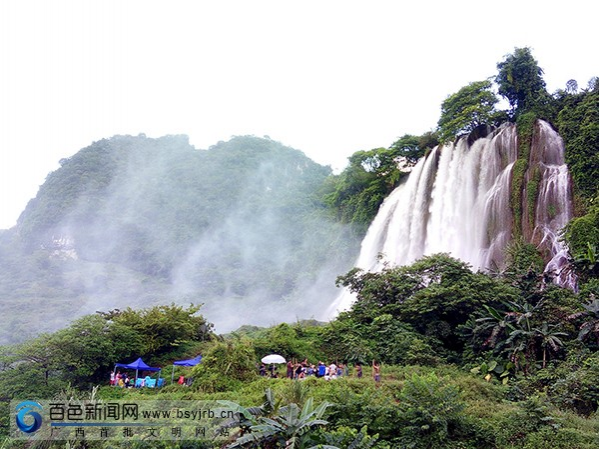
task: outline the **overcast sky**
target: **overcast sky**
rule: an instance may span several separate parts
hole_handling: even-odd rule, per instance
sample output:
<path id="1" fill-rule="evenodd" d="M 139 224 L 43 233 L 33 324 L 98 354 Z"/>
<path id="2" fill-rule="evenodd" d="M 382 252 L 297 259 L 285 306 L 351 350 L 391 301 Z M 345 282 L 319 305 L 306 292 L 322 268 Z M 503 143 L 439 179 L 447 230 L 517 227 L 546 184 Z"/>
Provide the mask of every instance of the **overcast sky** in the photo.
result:
<path id="1" fill-rule="evenodd" d="M 332 1 L 246 1 L 148 1 L 21 0 L 0 2 L 0 228 L 10 228 L 50 171 L 59 167 L 58 161 L 101 139 L 119 134 L 158 136 L 169 134 L 187 134 L 195 147 L 203 149 L 234 135 L 264 135 L 301 150 L 317 162 L 341 169 L 352 152 L 387 146 L 404 133 L 419 134 L 435 128 L 442 100 L 466 84 L 496 75 L 496 64 L 516 47 L 531 46 L 551 92 L 575 78 L 582 88 L 592 76 L 599 75 L 596 22 L 599 2 L 578 0 L 559 2 L 508 0 L 500 2 L 468 1 Z"/>

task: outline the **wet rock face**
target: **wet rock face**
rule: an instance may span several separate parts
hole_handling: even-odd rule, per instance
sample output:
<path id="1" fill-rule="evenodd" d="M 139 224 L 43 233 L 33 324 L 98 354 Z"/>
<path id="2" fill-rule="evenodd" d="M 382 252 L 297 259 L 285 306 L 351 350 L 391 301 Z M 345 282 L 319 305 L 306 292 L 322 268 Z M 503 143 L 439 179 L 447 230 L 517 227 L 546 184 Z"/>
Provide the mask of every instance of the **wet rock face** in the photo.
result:
<path id="1" fill-rule="evenodd" d="M 496 129 L 489 125 L 484 124 L 476 127 L 471 131 L 467 138 L 467 142 L 468 146 L 472 146 L 473 143 L 477 140 L 488 136 Z"/>

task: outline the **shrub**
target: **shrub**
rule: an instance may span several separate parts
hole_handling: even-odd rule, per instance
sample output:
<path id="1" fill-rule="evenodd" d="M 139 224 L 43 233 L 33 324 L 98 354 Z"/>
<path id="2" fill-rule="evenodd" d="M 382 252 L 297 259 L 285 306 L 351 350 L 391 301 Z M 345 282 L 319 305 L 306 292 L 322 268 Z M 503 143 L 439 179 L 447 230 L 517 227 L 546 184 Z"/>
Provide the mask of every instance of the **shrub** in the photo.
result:
<path id="1" fill-rule="evenodd" d="M 230 340 L 225 342 L 217 342 L 207 350 L 202 360 L 202 363 L 193 368 L 192 374 L 194 378 L 194 387 L 202 390 L 206 392 L 213 392 L 234 390 L 240 387 L 242 383 L 254 380 L 257 376 L 255 357 L 253 347 L 249 341 L 245 340 L 236 341 Z"/>
<path id="2" fill-rule="evenodd" d="M 400 420 L 403 426 L 399 430 L 401 443 L 407 447 L 420 448 L 434 448 L 448 447 L 449 441 L 458 434 L 458 429 L 464 416 L 463 412 L 465 405 L 460 398 L 461 393 L 455 386 L 447 384 L 446 379 L 440 378 L 434 373 L 422 375 L 414 374 L 407 380 L 398 395 L 400 414 Z"/>

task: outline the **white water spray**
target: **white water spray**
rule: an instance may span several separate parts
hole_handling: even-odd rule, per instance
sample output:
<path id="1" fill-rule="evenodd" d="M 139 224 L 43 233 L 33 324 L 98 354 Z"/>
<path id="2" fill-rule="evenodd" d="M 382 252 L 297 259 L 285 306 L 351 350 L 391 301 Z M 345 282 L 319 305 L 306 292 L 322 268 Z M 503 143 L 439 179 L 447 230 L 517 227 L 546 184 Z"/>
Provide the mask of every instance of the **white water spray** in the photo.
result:
<path id="1" fill-rule="evenodd" d="M 418 162 L 406 181 L 392 192 L 382 205 L 364 239 L 356 266 L 367 271 L 381 271 L 385 265 L 408 265 L 425 255 L 443 252 L 467 262 L 477 271 L 504 266 L 504 249 L 512 237 L 513 218 L 510 203 L 512 170 L 518 154 L 516 125 L 505 125 L 488 137 L 479 139 L 469 146 L 467 138 L 461 138 L 457 143 L 435 148 L 429 155 Z M 564 161 L 564 150 L 561 138 L 543 121 L 536 127 L 538 148 L 531 150 L 530 165 L 536 164 L 539 178 L 533 243 L 537 244 L 542 252 L 546 247 L 551 259 L 546 270 L 559 271 L 566 261 L 567 252 L 558 238 L 559 231 L 571 217 L 570 180 Z M 328 318 L 349 308 L 356 298 L 345 289 L 327 311 Z"/>

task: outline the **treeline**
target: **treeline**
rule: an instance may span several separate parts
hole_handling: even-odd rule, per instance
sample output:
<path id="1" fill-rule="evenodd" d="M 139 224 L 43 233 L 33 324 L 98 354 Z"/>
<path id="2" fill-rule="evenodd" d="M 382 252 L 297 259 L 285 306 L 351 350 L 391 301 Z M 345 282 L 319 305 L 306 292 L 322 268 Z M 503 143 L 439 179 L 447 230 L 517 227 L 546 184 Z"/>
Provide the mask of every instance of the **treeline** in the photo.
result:
<path id="1" fill-rule="evenodd" d="M 147 362 L 161 364 L 174 359 L 190 351 L 195 351 L 198 343 L 212 339 L 211 324 L 198 314 L 199 306 L 182 307 L 173 304 L 138 310 L 126 309 L 84 316 L 76 320 L 69 326 L 51 334 L 44 334 L 20 344 L 0 347 L 0 390 L 9 398 L 19 398 L 28 396 L 49 397 L 70 386 L 84 391 L 98 384 L 104 384 L 115 363 L 132 361 L 139 357 L 145 358 Z"/>

